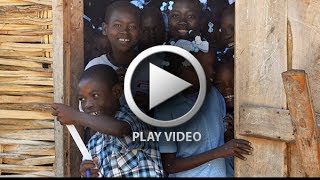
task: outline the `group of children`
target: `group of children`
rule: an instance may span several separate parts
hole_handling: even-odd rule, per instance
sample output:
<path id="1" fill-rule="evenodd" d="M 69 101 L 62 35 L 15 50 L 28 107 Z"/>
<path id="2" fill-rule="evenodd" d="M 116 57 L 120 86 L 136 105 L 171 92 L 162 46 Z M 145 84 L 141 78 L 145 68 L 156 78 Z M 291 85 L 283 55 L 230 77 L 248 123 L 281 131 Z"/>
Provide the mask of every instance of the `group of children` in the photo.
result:
<path id="1" fill-rule="evenodd" d="M 178 0 L 161 2 L 157 0 L 133 2 L 128 0 L 118 0 L 113 2 L 106 8 L 104 21 L 101 25 L 101 37 L 105 38 L 102 52 L 87 63 L 84 71 L 79 81 L 79 107 L 80 111 L 65 105 L 56 103 L 52 105 L 53 110 L 52 114 L 63 124 L 76 124 L 93 129 L 95 133 L 90 139 L 87 147 L 94 160 L 93 161 L 83 160 L 80 170 L 82 176 L 86 176 L 86 171 L 90 169 L 90 177 L 216 177 L 222 177 L 233 176 L 232 157 L 236 157 L 245 160 L 244 156 L 253 153 L 249 142 L 242 139 L 233 139 L 232 119 L 226 117 L 226 112 L 232 115 L 233 111 L 233 60 L 226 60 L 233 48 L 233 30 L 230 7 L 223 12 L 226 22 L 221 22 L 221 28 L 203 16 L 210 11 L 211 1 L 206 2 L 195 0 Z M 125 100 L 123 93 L 123 79 L 127 68 L 138 53 L 150 47 L 163 44 L 177 45 L 189 51 L 198 59 L 204 70 L 208 81 L 207 94 L 205 101 L 199 112 L 188 122 L 172 128 L 161 128 L 153 127 L 140 120 L 132 113 Z M 190 88 L 156 108 L 149 115 L 159 119 L 170 120 L 181 116 L 191 109 L 197 97 L 199 89 L 198 77 L 191 65 L 187 61 L 176 56 L 168 55 L 153 58 L 162 59 L 159 64 L 168 71 L 193 84 L 192 88 Z M 156 132 L 154 131 L 189 132 L 200 132 L 202 136 L 201 140 L 196 142 L 185 142 L 167 141 L 162 138 L 159 142 L 132 140 L 132 132 Z M 148 98 L 148 89 L 142 90 L 141 86 L 148 87 L 148 78 L 144 74 L 133 77 L 133 95 L 141 109 L 148 112 L 144 105 Z M 212 37 L 217 37 L 216 32 L 223 34 L 219 39 L 204 36 L 212 33 Z M 221 53 L 225 59 L 218 59 L 219 49 L 224 49 Z M 220 43 L 226 47 L 221 48 Z M 224 122 L 228 123 L 226 128 Z"/>

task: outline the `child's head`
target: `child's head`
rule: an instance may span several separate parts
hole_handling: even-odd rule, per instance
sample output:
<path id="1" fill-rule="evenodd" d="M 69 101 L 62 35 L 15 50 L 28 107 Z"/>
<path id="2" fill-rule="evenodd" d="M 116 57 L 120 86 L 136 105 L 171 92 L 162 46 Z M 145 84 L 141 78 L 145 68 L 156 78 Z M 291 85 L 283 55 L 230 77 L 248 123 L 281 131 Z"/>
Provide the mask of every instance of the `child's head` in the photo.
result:
<path id="1" fill-rule="evenodd" d="M 113 115 L 119 108 L 119 99 L 122 93 L 122 88 L 118 82 L 118 76 L 115 70 L 109 66 L 100 64 L 102 65 L 96 65 L 91 67 L 85 71 L 83 73 L 81 77 L 78 85 L 79 89 L 79 100 L 81 101 L 82 109 L 87 113 L 93 115 Z"/>
<path id="2" fill-rule="evenodd" d="M 197 0 L 173 0 L 174 3 L 172 7 L 172 10 L 168 10 L 168 21 L 169 37 L 175 39 L 192 39 L 195 37 L 192 37 L 190 33 L 192 32 L 192 34 L 199 35 L 201 30 L 201 5 L 199 1 Z"/>
<path id="3" fill-rule="evenodd" d="M 152 6 L 146 6 L 142 11 L 142 13 L 141 18 L 142 16 L 141 25 L 141 38 L 140 42 L 141 50 L 144 50 L 153 46 L 162 44 L 166 41 L 165 38 L 165 27 L 163 17 L 161 12 L 160 9 Z"/>
<path id="4" fill-rule="evenodd" d="M 166 70 L 172 73 L 190 83 L 193 85 L 191 88 L 192 91 L 198 91 L 200 87 L 198 75 L 197 74 L 191 63 L 183 58 L 177 55 L 170 55 L 168 59 L 169 59 L 169 64 L 166 68 Z M 207 82 L 207 90 L 210 90 L 212 84 L 215 77 L 214 64 L 214 55 L 211 53 L 194 53 L 195 56 L 201 65 L 205 73 Z"/>
<path id="5" fill-rule="evenodd" d="M 216 78 L 214 80 L 214 85 L 220 92 L 223 96 L 225 100 L 227 108 L 228 109 L 233 109 L 234 105 L 234 62 L 232 61 L 222 61 L 220 62 L 216 61 L 215 66 L 214 64 L 216 74 Z"/>
<path id="6" fill-rule="evenodd" d="M 228 7 L 223 11 L 221 21 L 221 36 L 220 34 L 221 40 L 220 38 L 221 44 L 225 47 L 232 48 L 234 45 L 234 32 L 235 18 L 234 5 L 232 5 Z"/>
<path id="7" fill-rule="evenodd" d="M 103 24 L 103 34 L 107 36 L 110 44 L 113 51 L 119 51 L 124 52 L 129 51 L 134 49 L 138 42 L 140 37 L 140 10 L 135 6 L 128 1 L 120 0 L 121 1 L 116 1 L 108 6 L 106 10 L 105 18 L 105 22 Z"/>

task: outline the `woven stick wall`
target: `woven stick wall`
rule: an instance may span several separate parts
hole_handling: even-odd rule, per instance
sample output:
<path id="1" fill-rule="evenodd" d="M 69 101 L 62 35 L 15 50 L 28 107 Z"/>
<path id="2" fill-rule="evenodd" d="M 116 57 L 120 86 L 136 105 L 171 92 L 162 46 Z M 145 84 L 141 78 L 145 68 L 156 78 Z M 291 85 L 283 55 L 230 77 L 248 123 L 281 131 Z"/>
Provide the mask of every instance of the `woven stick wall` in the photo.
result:
<path id="1" fill-rule="evenodd" d="M 54 123 L 53 118 L 50 113 L 50 104 L 53 100 L 52 55 L 52 0 L 0 0 L 0 177 L 5 176 L 26 177 L 46 177 L 54 176 L 54 168 L 53 164 L 55 160 L 54 137 Z"/>

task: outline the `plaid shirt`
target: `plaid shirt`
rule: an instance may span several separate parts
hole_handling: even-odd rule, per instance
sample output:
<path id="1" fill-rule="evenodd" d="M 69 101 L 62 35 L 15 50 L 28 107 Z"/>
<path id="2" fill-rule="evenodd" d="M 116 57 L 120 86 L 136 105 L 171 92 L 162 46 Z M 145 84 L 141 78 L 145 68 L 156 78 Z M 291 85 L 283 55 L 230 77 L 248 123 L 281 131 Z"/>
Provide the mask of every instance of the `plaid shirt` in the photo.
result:
<path id="1" fill-rule="evenodd" d="M 98 167 L 102 176 L 105 177 L 163 177 L 163 170 L 159 150 L 158 143 L 151 141 L 132 141 L 132 134 L 128 136 L 120 137 L 111 136 L 106 134 L 102 134 L 98 132 L 92 136 L 88 143 L 87 147 L 93 158 L 98 156 Z M 120 109 L 113 118 L 127 122 L 131 127 L 132 132 L 149 132 L 153 129 L 148 125 L 139 120 L 130 110 L 126 105 L 121 107 Z"/>

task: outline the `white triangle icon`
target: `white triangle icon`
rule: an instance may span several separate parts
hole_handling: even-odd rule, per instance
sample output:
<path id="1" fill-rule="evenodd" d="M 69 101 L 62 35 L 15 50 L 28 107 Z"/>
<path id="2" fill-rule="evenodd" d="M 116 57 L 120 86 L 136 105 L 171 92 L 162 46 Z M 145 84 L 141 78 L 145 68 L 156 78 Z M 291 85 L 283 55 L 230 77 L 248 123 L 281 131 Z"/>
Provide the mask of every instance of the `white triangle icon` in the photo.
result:
<path id="1" fill-rule="evenodd" d="M 149 109 L 151 109 L 155 107 L 165 101 L 191 86 L 193 85 L 176 76 L 166 71 L 151 63 L 149 63 L 150 70 L 149 73 Z"/>

